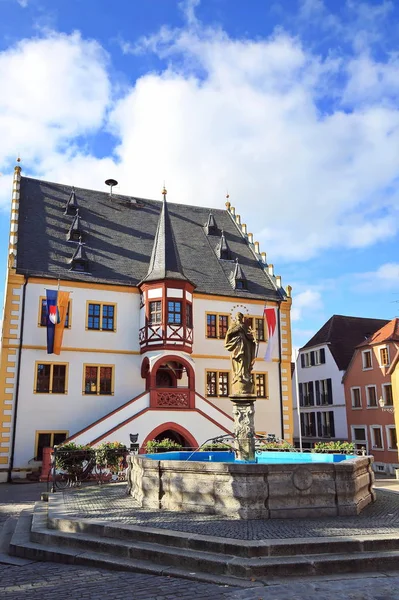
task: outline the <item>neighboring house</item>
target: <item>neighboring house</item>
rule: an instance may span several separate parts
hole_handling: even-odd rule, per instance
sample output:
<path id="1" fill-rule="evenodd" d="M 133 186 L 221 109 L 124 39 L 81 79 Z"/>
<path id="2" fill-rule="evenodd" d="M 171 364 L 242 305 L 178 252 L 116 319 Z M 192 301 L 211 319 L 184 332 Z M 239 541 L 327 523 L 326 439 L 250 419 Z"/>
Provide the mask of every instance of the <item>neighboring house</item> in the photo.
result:
<path id="1" fill-rule="evenodd" d="M 386 320 L 333 315 L 299 352 L 297 362 L 300 420 L 303 446 L 310 449 L 316 441 L 344 440 L 348 439 L 344 388 L 342 378 L 349 364 L 356 346 L 367 337 L 387 322 Z M 299 444 L 299 424 L 295 388 L 294 390 L 294 433 L 295 443 Z"/>
<path id="2" fill-rule="evenodd" d="M 394 397 L 397 393 L 392 382 L 397 381 L 393 377 L 397 367 L 399 346 L 399 319 L 395 318 L 377 331 L 357 347 L 343 379 L 345 391 L 349 440 L 355 442 L 357 448 L 365 448 L 367 452 L 374 456 L 374 470 L 392 473 L 399 466 L 398 462 L 397 431 L 394 418 Z"/>
<path id="3" fill-rule="evenodd" d="M 242 312 L 251 323 L 260 346 L 253 373 L 257 392 L 255 430 L 292 440 L 290 286 L 285 292 L 266 257 L 228 201 L 225 210 L 167 203 L 165 189 L 162 202 L 83 189 L 22 177 L 19 165 L 14 174 L 9 249 L 0 366 L 0 481 L 10 476 L 21 477 L 32 467 L 40 465 L 44 447 L 56 445 L 68 438 L 80 444 L 119 440 L 129 445 L 129 434 L 138 433 L 141 447 L 150 439 L 168 437 L 194 448 L 210 438 L 233 431 L 230 385 L 230 357 L 224 346 L 224 336 L 235 313 Z M 55 331 L 63 333 L 61 354 L 47 353 L 46 334 L 49 322 L 45 290 L 56 292 L 69 293 L 67 321 Z M 265 307 L 275 309 L 277 339 L 269 362 L 264 361 L 268 332 L 264 317 Z"/>

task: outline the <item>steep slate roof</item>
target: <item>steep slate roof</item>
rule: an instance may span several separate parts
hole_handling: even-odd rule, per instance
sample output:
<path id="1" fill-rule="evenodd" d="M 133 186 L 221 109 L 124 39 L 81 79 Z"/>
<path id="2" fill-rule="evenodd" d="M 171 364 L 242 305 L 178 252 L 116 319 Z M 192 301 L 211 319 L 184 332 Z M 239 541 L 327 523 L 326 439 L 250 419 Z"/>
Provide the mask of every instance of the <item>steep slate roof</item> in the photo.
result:
<path id="1" fill-rule="evenodd" d="M 382 327 L 367 339 L 357 346 L 360 347 L 371 345 L 378 344 L 391 341 L 399 341 L 399 318 L 394 318 Z"/>
<path id="2" fill-rule="evenodd" d="M 302 349 L 307 349 L 324 344 L 328 344 L 339 370 L 346 370 L 349 364 L 355 349 L 359 344 L 388 322 L 387 320 L 345 316 L 339 315 L 333 315 L 311 339 L 307 343 Z"/>
<path id="3" fill-rule="evenodd" d="M 70 271 L 71 243 L 66 241 L 66 234 L 74 217 L 63 214 L 72 190 L 69 186 L 22 177 L 21 182 L 19 212 L 19 231 L 17 251 L 17 272 L 34 276 L 58 278 L 82 281 L 136 286 L 148 273 L 162 202 L 118 195 L 98 191 L 75 188 L 76 199 L 85 235 L 85 250 L 90 267 L 90 273 L 86 274 Z M 243 298 L 282 300 L 272 280 L 258 261 L 227 211 L 168 202 L 168 210 L 184 275 L 195 284 L 197 292 Z M 207 236 L 203 227 L 212 211 L 219 228 L 223 230 L 232 253 L 232 261 L 218 260 L 215 251 L 219 236 Z M 233 290 L 229 280 L 237 256 L 244 270 L 248 283 L 248 290 Z"/>
<path id="4" fill-rule="evenodd" d="M 154 243 L 147 276 L 143 280 L 143 282 L 155 281 L 168 278 L 168 279 L 187 280 L 183 272 L 179 254 L 166 200 L 166 190 L 165 192 L 161 212 L 155 236 Z"/>

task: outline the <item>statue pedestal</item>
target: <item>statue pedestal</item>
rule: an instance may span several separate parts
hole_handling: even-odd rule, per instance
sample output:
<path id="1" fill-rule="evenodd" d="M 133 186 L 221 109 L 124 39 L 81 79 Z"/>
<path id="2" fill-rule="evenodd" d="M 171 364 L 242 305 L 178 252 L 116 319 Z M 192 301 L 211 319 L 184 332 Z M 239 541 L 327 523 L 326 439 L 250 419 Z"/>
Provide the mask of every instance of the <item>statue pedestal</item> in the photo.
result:
<path id="1" fill-rule="evenodd" d="M 255 414 L 254 403 L 257 397 L 254 395 L 238 395 L 229 397 L 233 403 L 234 430 L 236 458 L 239 460 L 250 461 L 255 461 L 255 445 L 254 412 Z"/>

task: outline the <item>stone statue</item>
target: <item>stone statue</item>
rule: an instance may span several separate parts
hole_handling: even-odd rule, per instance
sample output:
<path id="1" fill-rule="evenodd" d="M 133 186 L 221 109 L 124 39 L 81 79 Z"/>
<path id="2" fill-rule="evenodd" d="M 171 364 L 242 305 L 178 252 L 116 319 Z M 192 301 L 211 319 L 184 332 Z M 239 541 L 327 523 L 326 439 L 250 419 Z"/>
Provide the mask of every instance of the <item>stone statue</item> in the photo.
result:
<path id="1" fill-rule="evenodd" d="M 254 396 L 254 385 L 252 377 L 252 370 L 256 355 L 256 342 L 251 328 L 245 323 L 243 314 L 238 312 L 235 319 L 228 329 L 225 340 L 225 347 L 231 354 L 232 369 L 233 373 L 232 392 L 232 396 Z"/>

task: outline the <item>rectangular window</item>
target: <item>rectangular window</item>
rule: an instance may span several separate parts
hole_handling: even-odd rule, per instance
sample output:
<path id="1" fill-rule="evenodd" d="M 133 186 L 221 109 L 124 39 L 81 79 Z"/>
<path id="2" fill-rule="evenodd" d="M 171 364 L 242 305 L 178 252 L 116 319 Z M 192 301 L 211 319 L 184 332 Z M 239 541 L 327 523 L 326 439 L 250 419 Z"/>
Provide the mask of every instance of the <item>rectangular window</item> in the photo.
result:
<path id="1" fill-rule="evenodd" d="M 206 371 L 206 395 L 212 397 L 229 397 L 229 379 L 230 375 L 228 371 Z"/>
<path id="2" fill-rule="evenodd" d="M 396 428 L 389 425 L 386 429 L 387 439 L 388 445 L 388 449 L 397 451 L 397 439 Z"/>
<path id="3" fill-rule="evenodd" d="M 222 397 L 228 397 L 229 393 L 229 373 L 227 372 L 219 372 L 218 390 L 219 394 L 218 395 Z"/>
<path id="4" fill-rule="evenodd" d="M 62 444 L 68 436 L 68 431 L 58 431 L 52 432 L 48 431 L 44 432 L 37 431 L 36 434 L 35 457 L 36 460 L 39 461 L 43 460 L 43 449 L 47 447 L 52 447 Z"/>
<path id="5" fill-rule="evenodd" d="M 352 408 L 361 408 L 361 392 L 360 388 L 351 388 L 351 390 Z"/>
<path id="6" fill-rule="evenodd" d="M 330 377 L 329 379 L 321 380 L 319 381 L 320 399 L 320 405 L 329 405 L 333 404 L 332 389 L 332 385 Z M 317 382 L 316 383 L 316 396 L 317 394 Z"/>
<path id="7" fill-rule="evenodd" d="M 366 388 L 367 406 L 370 407 L 377 407 L 377 398 L 376 387 L 374 386 L 367 386 Z"/>
<path id="8" fill-rule="evenodd" d="M 45 297 L 40 297 L 39 326 L 44 327 L 48 326 L 47 325 L 47 301 Z M 70 324 L 71 318 L 70 320 L 71 306 L 71 301 L 68 302 L 68 307 L 65 322 L 64 328 L 70 328 Z"/>
<path id="9" fill-rule="evenodd" d="M 313 386 L 313 382 L 307 382 L 302 384 L 303 388 L 303 406 L 314 406 L 314 397 Z"/>
<path id="10" fill-rule="evenodd" d="M 310 412 L 306 413 L 300 413 L 301 427 L 301 432 L 304 437 L 316 437 L 316 427 L 315 412 Z"/>
<path id="11" fill-rule="evenodd" d="M 229 323 L 229 319 L 227 315 L 218 315 L 218 336 L 220 339 L 224 339 L 226 335 L 228 329 Z"/>
<path id="12" fill-rule="evenodd" d="M 389 366 L 390 363 L 389 358 L 389 352 L 387 347 L 383 348 L 380 348 L 380 366 Z"/>
<path id="13" fill-rule="evenodd" d="M 192 317 L 192 304 L 186 303 L 186 326 L 190 328 L 194 327 L 193 326 Z"/>
<path id="14" fill-rule="evenodd" d="M 265 341 L 265 328 L 264 319 L 262 318 L 255 318 L 255 337 L 257 341 Z"/>
<path id="15" fill-rule="evenodd" d="M 207 388 L 206 392 L 207 396 L 213 397 L 217 397 L 217 372 L 215 371 L 208 371 L 207 374 Z"/>
<path id="16" fill-rule="evenodd" d="M 206 318 L 206 338 L 215 338 L 224 339 L 228 329 L 229 325 L 229 315 L 225 314 L 213 314 L 207 313 Z"/>
<path id="17" fill-rule="evenodd" d="M 362 352 L 363 370 L 370 369 L 372 369 L 372 357 L 371 350 L 366 350 Z"/>
<path id="18" fill-rule="evenodd" d="M 378 426 L 373 426 L 372 428 L 371 426 L 372 440 L 372 447 L 375 449 L 383 449 L 382 432 L 381 428 Z"/>
<path id="19" fill-rule="evenodd" d="M 366 428 L 363 426 L 352 426 L 352 440 L 355 444 L 355 449 L 360 450 L 365 449 L 367 453 L 367 439 Z"/>
<path id="20" fill-rule="evenodd" d="M 393 406 L 392 384 L 384 384 L 382 387 L 383 393 L 384 405 L 387 406 Z"/>
<path id="21" fill-rule="evenodd" d="M 216 315 L 214 314 L 207 314 L 206 319 L 207 317 L 207 338 L 216 338 L 217 336 L 216 319 Z"/>
<path id="22" fill-rule="evenodd" d="M 328 412 L 321 412 L 317 413 L 318 423 L 318 436 L 324 438 L 328 438 L 335 437 L 334 414 L 332 410 Z"/>
<path id="23" fill-rule="evenodd" d="M 254 378 L 255 392 L 258 398 L 267 398 L 267 374 L 265 373 L 254 373 L 253 376 Z"/>
<path id="24" fill-rule="evenodd" d="M 168 324 L 181 324 L 182 322 L 182 303 L 179 301 L 168 301 Z"/>
<path id="25" fill-rule="evenodd" d="M 83 394 L 88 395 L 112 395 L 114 391 L 113 388 L 113 373 L 114 367 L 110 365 L 84 365 L 84 387 Z"/>
<path id="26" fill-rule="evenodd" d="M 106 331 L 115 331 L 115 320 L 116 306 L 115 304 L 95 303 L 88 303 L 87 314 L 87 330 Z"/>
<path id="27" fill-rule="evenodd" d="M 34 391 L 37 393 L 44 393 L 63 394 L 67 393 L 66 385 L 67 371 L 67 364 L 53 363 L 42 363 L 36 362 L 35 385 Z"/>
<path id="28" fill-rule="evenodd" d="M 149 303 L 149 323 L 147 323 L 151 326 L 154 325 L 158 325 L 162 324 L 162 302 L 160 301 L 154 301 Z"/>

